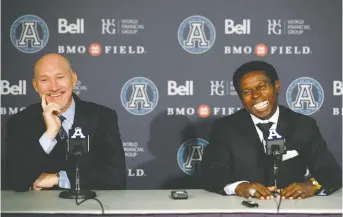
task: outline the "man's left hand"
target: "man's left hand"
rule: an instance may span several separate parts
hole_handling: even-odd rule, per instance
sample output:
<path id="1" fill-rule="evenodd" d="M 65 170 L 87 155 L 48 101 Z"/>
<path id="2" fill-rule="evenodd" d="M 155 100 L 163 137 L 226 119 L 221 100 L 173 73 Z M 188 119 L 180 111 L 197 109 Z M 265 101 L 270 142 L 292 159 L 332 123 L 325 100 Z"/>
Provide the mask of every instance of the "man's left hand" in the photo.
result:
<path id="1" fill-rule="evenodd" d="M 56 174 L 44 173 L 42 173 L 34 183 L 33 185 L 33 189 L 36 190 L 41 190 L 43 188 L 50 188 L 56 185 L 58 185 L 58 178 Z"/>
<path id="2" fill-rule="evenodd" d="M 317 190 L 310 180 L 305 182 L 299 183 L 294 183 L 290 185 L 283 189 L 282 190 L 282 199 L 291 199 L 289 200 L 296 199 L 303 199 L 305 198 L 314 196 L 314 195 Z"/>

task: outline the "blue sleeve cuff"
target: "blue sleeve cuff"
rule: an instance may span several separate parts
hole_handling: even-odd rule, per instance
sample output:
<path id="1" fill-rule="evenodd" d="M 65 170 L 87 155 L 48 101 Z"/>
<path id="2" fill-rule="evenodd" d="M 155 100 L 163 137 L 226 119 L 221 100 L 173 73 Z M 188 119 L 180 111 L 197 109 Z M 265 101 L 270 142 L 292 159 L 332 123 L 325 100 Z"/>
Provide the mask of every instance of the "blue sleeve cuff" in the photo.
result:
<path id="1" fill-rule="evenodd" d="M 68 178 L 66 171 L 60 171 L 59 174 L 60 178 L 59 176 L 59 187 L 62 188 L 69 189 L 71 188 L 69 179 Z"/>
<path id="2" fill-rule="evenodd" d="M 39 142 L 44 151 L 48 154 L 50 154 L 53 149 L 57 143 L 57 140 L 56 139 L 52 139 L 49 137 L 44 133 L 41 137 L 40 136 Z"/>

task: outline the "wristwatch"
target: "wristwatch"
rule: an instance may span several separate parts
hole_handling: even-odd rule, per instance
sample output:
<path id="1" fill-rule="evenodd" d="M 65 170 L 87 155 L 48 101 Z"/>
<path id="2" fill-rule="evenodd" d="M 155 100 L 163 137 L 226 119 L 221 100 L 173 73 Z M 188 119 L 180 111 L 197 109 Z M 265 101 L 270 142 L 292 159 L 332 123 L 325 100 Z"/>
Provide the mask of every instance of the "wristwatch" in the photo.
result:
<path id="1" fill-rule="evenodd" d="M 315 195 L 316 194 L 317 194 L 323 189 L 322 185 L 319 184 L 314 178 L 310 178 L 310 179 L 312 183 L 316 189 Z"/>

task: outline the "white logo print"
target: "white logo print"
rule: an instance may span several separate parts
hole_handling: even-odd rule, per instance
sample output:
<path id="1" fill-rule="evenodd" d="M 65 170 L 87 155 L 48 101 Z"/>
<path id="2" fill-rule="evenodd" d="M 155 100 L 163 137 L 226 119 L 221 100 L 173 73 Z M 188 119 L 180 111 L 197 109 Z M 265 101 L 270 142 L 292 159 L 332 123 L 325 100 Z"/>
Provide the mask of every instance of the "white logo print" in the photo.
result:
<path id="1" fill-rule="evenodd" d="M 286 92 L 286 98 L 288 105 L 291 109 L 295 111 L 306 115 L 310 115 L 314 113 L 319 110 L 323 103 L 324 99 L 324 92 L 319 82 L 312 78 L 306 77 L 302 77 L 293 81 L 289 86 Z"/>
<path id="2" fill-rule="evenodd" d="M 214 43 L 216 35 L 215 29 L 212 23 L 206 18 L 202 16 L 192 16 L 185 19 L 180 25 L 178 31 L 178 39 L 181 46 L 188 52 L 194 54 L 199 54 L 203 53 L 207 51 L 211 48 Z"/>
<path id="3" fill-rule="evenodd" d="M 69 24 L 67 19 L 61 18 L 59 19 L 58 20 L 58 33 L 63 34 L 68 34 L 66 33 L 75 34 L 83 34 L 84 32 L 84 19 L 76 19 L 76 23 L 71 23 Z"/>
<path id="4" fill-rule="evenodd" d="M 149 113 L 156 107 L 159 97 L 158 90 L 154 83 L 150 80 L 146 78 L 142 77 L 137 77 L 131 79 L 124 84 L 121 93 L 121 101 L 124 108 L 129 112 L 135 115 L 144 115 Z"/>
<path id="5" fill-rule="evenodd" d="M 25 15 L 20 17 L 13 23 L 11 27 L 10 34 L 11 40 L 14 46 L 19 50 L 25 53 L 35 53 L 39 51 L 45 47 L 48 41 L 49 35 L 49 31 L 47 26 L 45 22 L 40 18 L 34 15 Z"/>

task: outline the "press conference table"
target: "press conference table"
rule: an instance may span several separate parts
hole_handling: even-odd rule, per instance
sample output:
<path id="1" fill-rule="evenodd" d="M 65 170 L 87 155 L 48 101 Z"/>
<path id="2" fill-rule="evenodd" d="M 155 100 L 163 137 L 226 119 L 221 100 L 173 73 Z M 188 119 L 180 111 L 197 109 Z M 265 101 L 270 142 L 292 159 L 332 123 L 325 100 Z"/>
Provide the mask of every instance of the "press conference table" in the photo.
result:
<path id="1" fill-rule="evenodd" d="M 178 216 L 182 215 L 201 216 L 266 216 L 275 215 L 277 204 L 276 200 L 271 200 L 265 201 L 252 199 L 259 203 L 259 208 L 247 208 L 241 204 L 242 198 L 235 196 L 223 196 L 202 190 L 187 190 L 190 197 L 186 200 L 174 200 L 169 197 L 170 190 L 123 190 L 121 191 L 96 191 L 98 198 L 102 203 L 104 207 L 104 213 L 107 215 L 123 215 L 136 216 L 142 214 L 151 216 L 158 215 Z M 79 215 L 90 214 L 94 215 L 101 214 L 101 208 L 97 201 L 93 200 L 89 200 L 83 203 L 79 206 L 75 204 L 75 200 L 62 199 L 58 197 L 60 191 L 32 191 L 19 193 L 11 191 L 1 191 L 1 211 L 3 216 L 15 216 L 15 214 L 25 214 L 28 216 L 33 216 L 53 214 L 72 214 Z M 283 200 L 279 212 L 289 216 L 310 216 L 319 214 L 327 216 L 342 216 L 342 189 L 329 196 L 317 196 L 302 200 Z"/>

